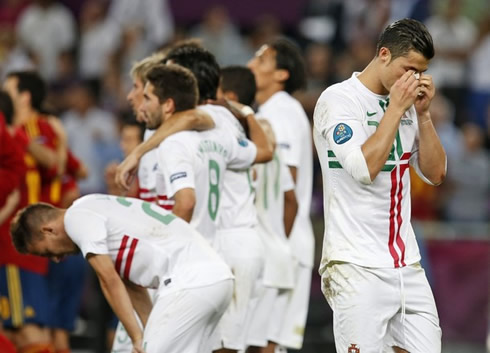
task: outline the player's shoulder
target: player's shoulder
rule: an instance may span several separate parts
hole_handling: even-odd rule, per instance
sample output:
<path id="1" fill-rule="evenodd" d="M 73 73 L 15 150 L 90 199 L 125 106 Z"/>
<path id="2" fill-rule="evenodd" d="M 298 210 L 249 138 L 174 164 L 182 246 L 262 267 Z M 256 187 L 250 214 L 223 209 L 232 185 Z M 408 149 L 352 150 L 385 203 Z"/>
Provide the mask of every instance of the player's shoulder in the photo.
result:
<path id="1" fill-rule="evenodd" d="M 175 145 L 180 145 L 184 146 L 194 141 L 199 139 L 199 133 L 195 131 L 189 131 L 191 130 L 187 131 L 181 131 L 173 134 L 166 138 L 160 145 L 164 148 L 168 146 Z"/>
<path id="2" fill-rule="evenodd" d="M 319 97 L 318 101 L 331 102 L 340 101 L 353 101 L 352 93 L 352 85 L 351 78 L 338 83 L 336 83 L 326 88 Z"/>

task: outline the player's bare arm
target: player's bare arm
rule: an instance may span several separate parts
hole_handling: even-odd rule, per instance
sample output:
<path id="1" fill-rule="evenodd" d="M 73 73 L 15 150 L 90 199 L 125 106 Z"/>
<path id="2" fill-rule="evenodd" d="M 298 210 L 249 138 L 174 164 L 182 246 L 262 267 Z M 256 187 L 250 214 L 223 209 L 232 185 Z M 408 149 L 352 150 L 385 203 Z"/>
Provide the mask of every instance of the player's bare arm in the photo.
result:
<path id="1" fill-rule="evenodd" d="M 245 116 L 249 131 L 250 139 L 253 141 L 257 148 L 257 153 L 254 163 L 265 163 L 271 161 L 273 157 L 274 149 L 267 136 L 263 129 L 257 121 L 253 112 L 253 110 L 248 107 L 237 102 L 228 101 L 231 108 L 237 109 Z M 243 108 L 248 108 L 246 110 Z"/>
<path id="2" fill-rule="evenodd" d="M 196 202 L 196 198 L 194 189 L 190 188 L 185 188 L 176 192 L 174 196 L 175 203 L 172 210 L 172 213 L 188 222 L 190 222 L 192 218 L 193 213 Z"/>
<path id="3" fill-rule="evenodd" d="M 27 145 L 27 150 L 33 157 L 39 165 L 49 169 L 59 166 L 58 165 L 59 158 L 56 150 L 50 148 L 36 142 L 32 141 Z"/>
<path id="4" fill-rule="evenodd" d="M 88 254 L 87 260 L 94 270 L 98 278 L 104 295 L 113 310 L 122 323 L 131 339 L 134 347 L 133 352 L 143 353 L 142 344 L 143 333 L 138 325 L 128 293 L 122 280 L 114 267 L 114 263 L 109 255 L 102 255 Z"/>
<path id="5" fill-rule="evenodd" d="M 143 287 L 137 285 L 124 279 L 124 283 L 129 296 L 134 308 L 138 315 L 144 327 L 145 327 L 149 316 L 152 309 L 152 303 L 147 289 Z"/>
<path id="6" fill-rule="evenodd" d="M 20 200 L 20 193 L 19 189 L 14 189 L 7 197 L 5 204 L 1 207 L 0 208 L 0 224 L 3 224 L 8 218 L 15 211 Z"/>
<path id="7" fill-rule="evenodd" d="M 208 114 L 198 109 L 184 111 L 175 113 L 160 126 L 150 138 L 139 145 L 121 162 L 117 168 L 115 178 L 118 186 L 128 190 L 133 176 L 135 174 L 139 161 L 144 154 L 158 146 L 167 137 L 180 131 L 193 130 L 201 131 L 210 129 L 214 127 L 214 122 Z"/>
<path id="8" fill-rule="evenodd" d="M 375 133 L 370 136 L 362 146 L 361 149 L 367 164 L 371 180 L 372 182 L 381 170 L 387 160 L 400 123 L 401 118 L 406 111 L 413 105 L 421 88 L 419 86 L 419 82 L 414 75 L 414 70 L 409 70 L 392 85 L 390 92 L 390 103 Z"/>
<path id="9" fill-rule="evenodd" d="M 293 227 L 297 212 L 298 208 L 298 205 L 294 190 L 289 190 L 284 193 L 284 226 L 286 235 L 288 238 L 290 234 Z"/>
<path id="10" fill-rule="evenodd" d="M 57 139 L 57 144 L 56 151 L 57 155 L 58 173 L 60 175 L 64 174 L 66 166 L 67 158 L 68 142 L 68 138 L 62 124 L 58 118 L 54 116 L 50 116 L 47 118 L 50 125 L 54 131 L 56 135 Z"/>
<path id="11" fill-rule="evenodd" d="M 415 102 L 415 108 L 417 112 L 419 132 L 419 166 L 424 176 L 430 180 L 433 184 L 438 185 L 442 183 L 446 175 L 446 154 L 431 120 L 431 116 L 429 110 L 430 104 L 435 94 L 435 89 L 431 75 L 421 74 L 420 80 L 420 92 Z"/>

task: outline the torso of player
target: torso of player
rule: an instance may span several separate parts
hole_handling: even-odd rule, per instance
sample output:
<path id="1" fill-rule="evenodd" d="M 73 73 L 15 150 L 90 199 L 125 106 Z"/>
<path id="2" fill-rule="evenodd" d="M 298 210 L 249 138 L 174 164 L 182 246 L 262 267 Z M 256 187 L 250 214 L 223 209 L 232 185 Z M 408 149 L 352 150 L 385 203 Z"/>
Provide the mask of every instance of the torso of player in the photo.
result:
<path id="1" fill-rule="evenodd" d="M 416 150 L 417 119 L 414 107 L 410 108 L 402 117 L 397 134 L 387 161 L 371 185 L 364 185 L 354 179 L 344 170 L 335 153 L 335 149 L 345 143 L 355 135 L 364 136 L 361 145 L 375 132 L 389 103 L 389 97 L 376 95 L 365 88 L 355 76 L 326 90 L 319 99 L 315 113 L 315 123 L 314 138 L 322 168 L 324 189 L 325 232 L 322 265 L 334 260 L 352 262 L 362 266 L 381 267 L 399 267 L 416 262 L 420 258 L 413 231 L 410 222 L 410 189 L 409 162 Z M 352 123 L 340 119 L 328 122 L 322 121 L 319 111 L 326 112 L 329 108 L 322 108 L 323 104 L 345 105 L 346 115 L 355 116 L 356 121 Z M 324 114 L 329 119 L 339 118 Z"/>
<path id="2" fill-rule="evenodd" d="M 205 240 L 185 222 L 154 204 L 131 198 L 94 194 L 78 199 L 65 215 L 65 226 L 68 234 L 79 246 L 83 253 L 108 254 L 114 262 L 116 270 L 121 277 L 144 287 L 155 288 L 172 283 L 179 283 L 179 287 L 189 288 L 214 283 L 231 277 L 231 273 Z M 84 220 L 92 225 L 93 233 L 89 236 L 83 233 L 85 227 L 75 224 Z M 103 231 L 106 234 L 96 234 Z"/>
<path id="3" fill-rule="evenodd" d="M 186 131 L 170 136 L 158 148 L 159 171 L 157 177 L 157 194 L 167 193 L 168 197 L 173 197 L 180 189 L 189 188 L 194 189 L 196 202 L 190 224 L 202 234 L 212 244 L 217 228 L 219 206 L 222 192 L 224 171 L 226 170 L 226 159 L 227 149 L 221 144 L 214 131 L 202 132 Z M 160 188 L 164 188 L 163 193 Z"/>
<path id="4" fill-rule="evenodd" d="M 251 170 L 249 167 L 244 169 L 227 169 L 224 173 L 223 191 L 220 203 L 220 215 L 218 225 L 218 230 L 229 230 L 255 227 L 257 224 L 257 212 L 254 204 L 255 192 Z M 216 120 L 217 127 L 241 140 L 245 140 L 246 136 L 245 131 L 236 118 L 225 108 L 213 105 L 204 105 L 199 108 L 218 118 Z"/>
<path id="5" fill-rule="evenodd" d="M 259 227 L 268 233 L 284 240 L 287 239 L 284 228 L 284 193 L 285 191 L 294 189 L 294 184 L 288 168 L 282 162 L 280 156 L 280 151 L 276 150 L 274 154 L 273 160 L 267 163 L 258 164 L 254 167 L 257 173 L 256 186 L 256 198 L 255 203 L 257 210 L 259 222 Z"/>
<path id="6" fill-rule="evenodd" d="M 168 197 L 173 197 L 176 192 L 184 188 L 193 188 L 195 193 L 196 202 L 190 223 L 212 243 L 218 226 L 220 210 L 223 197 L 224 176 L 227 168 L 241 169 L 248 168 L 254 160 L 256 153 L 256 148 L 251 142 L 245 139 L 238 139 L 230 132 L 231 124 L 225 115 L 230 113 L 223 108 L 212 106 L 206 110 L 212 115 L 216 125 L 213 129 L 201 132 L 187 131 L 178 133 L 167 138 L 158 148 L 158 164 L 161 169 L 158 178 L 163 180 Z"/>
<path id="7" fill-rule="evenodd" d="M 26 196 L 29 204 L 35 203 L 41 201 L 56 205 L 60 202 L 61 196 L 61 180 L 54 169 L 50 170 L 46 168 L 39 166 L 32 155 L 26 153 L 24 159 L 27 167 L 25 189 Z M 30 139 L 49 148 L 54 150 L 58 144 L 56 134 L 47 120 L 42 116 L 37 116 L 28 120 L 22 127 L 22 128 Z"/>
<path id="8" fill-rule="evenodd" d="M 270 123 L 276 136 L 277 147 L 281 150 L 283 160 L 286 165 L 296 168 L 296 177 L 295 192 L 298 204 L 298 211 L 290 237 L 291 245 L 294 255 L 298 261 L 307 266 L 312 267 L 314 259 L 314 238 L 310 215 L 312 189 L 313 181 L 313 164 L 311 128 L 308 118 L 301 105 L 296 99 L 284 91 L 276 93 L 260 106 L 256 116 L 267 119 Z"/>

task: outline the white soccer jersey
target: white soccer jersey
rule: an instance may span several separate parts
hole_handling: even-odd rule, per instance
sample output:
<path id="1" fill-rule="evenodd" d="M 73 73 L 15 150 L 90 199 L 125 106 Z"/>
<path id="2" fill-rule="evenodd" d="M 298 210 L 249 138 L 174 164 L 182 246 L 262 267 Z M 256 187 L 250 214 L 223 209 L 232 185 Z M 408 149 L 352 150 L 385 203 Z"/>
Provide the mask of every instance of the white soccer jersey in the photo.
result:
<path id="1" fill-rule="evenodd" d="M 173 281 L 179 283 L 179 288 L 192 288 L 209 285 L 232 277 L 231 273 L 226 265 L 200 234 L 182 220 L 156 205 L 138 199 L 96 194 L 79 198 L 67 211 L 63 220 L 68 235 L 80 249 L 85 257 L 90 253 L 110 255 L 114 262 L 116 271 L 125 279 L 147 288 L 158 288 L 162 283 L 166 285 Z"/>
<path id="2" fill-rule="evenodd" d="M 321 269 L 330 261 L 345 261 L 368 267 L 399 267 L 415 263 L 421 259 L 410 220 L 410 187 L 409 164 L 414 166 L 419 174 L 423 177 L 418 168 L 418 127 L 416 113 L 413 105 L 403 116 L 390 154 L 386 163 L 371 185 L 364 185 L 357 181 L 342 168 L 346 156 L 352 151 L 360 148 L 375 131 L 389 102 L 389 97 L 375 94 L 366 88 L 357 78 L 357 72 L 351 78 L 326 89 L 318 100 L 314 115 L 314 138 L 323 173 L 325 227 Z"/>
<path id="3" fill-rule="evenodd" d="M 300 103 L 286 92 L 281 91 L 276 93 L 260 106 L 257 115 L 266 119 L 270 122 L 276 137 L 277 145 L 280 149 L 286 165 L 297 168 L 297 176 L 295 192 L 299 207 L 290 239 L 293 254 L 299 262 L 306 266 L 313 267 L 314 255 L 314 238 L 310 215 L 313 177 L 313 165 L 311 129 L 308 119 Z"/>
<path id="4" fill-rule="evenodd" d="M 138 194 L 139 198 L 145 201 L 152 202 L 156 202 L 156 178 L 157 164 L 156 151 L 157 150 L 153 149 L 142 156 L 138 168 L 138 177 L 139 189 Z M 145 129 L 144 138 L 145 141 L 150 138 L 153 134 L 154 130 Z"/>
<path id="5" fill-rule="evenodd" d="M 224 174 L 224 178 L 222 198 L 220 204 L 220 215 L 218 225 L 219 230 L 256 227 L 257 223 L 257 213 L 254 203 L 255 193 L 253 185 L 253 180 L 250 168 L 242 169 L 230 169 L 228 168 Z M 233 135 L 238 139 L 243 140 L 247 138 L 243 128 L 236 118 L 232 115 L 228 109 L 215 105 L 205 105 L 198 107 L 212 116 L 218 116 L 223 118 L 216 119 L 216 124 L 220 127 L 225 129 L 228 133 Z"/>
<path id="6" fill-rule="evenodd" d="M 159 167 L 162 173 L 157 175 L 164 180 L 168 197 L 173 197 L 176 192 L 184 188 L 193 188 L 196 196 L 196 203 L 192 217 L 191 224 L 212 243 L 216 232 L 222 194 L 223 190 L 224 174 L 227 168 L 243 169 L 249 167 L 255 159 L 256 153 L 256 147 L 252 142 L 246 139 L 238 139 L 229 132 L 227 123 L 218 122 L 223 118 L 219 115 L 212 114 L 217 126 L 213 129 L 201 132 L 187 131 L 174 134 L 161 143 L 157 151 Z"/>
<path id="7" fill-rule="evenodd" d="M 294 182 L 288 167 L 282 161 L 280 157 L 280 151 L 276 149 L 273 160 L 267 163 L 258 164 L 254 167 L 257 173 L 256 186 L 256 197 L 255 204 L 257 209 L 258 219 L 258 230 L 264 243 L 267 255 L 263 281 L 266 286 L 281 288 L 292 288 L 294 283 L 294 271 L 290 245 L 287 239 L 284 227 L 284 192 L 294 190 Z"/>

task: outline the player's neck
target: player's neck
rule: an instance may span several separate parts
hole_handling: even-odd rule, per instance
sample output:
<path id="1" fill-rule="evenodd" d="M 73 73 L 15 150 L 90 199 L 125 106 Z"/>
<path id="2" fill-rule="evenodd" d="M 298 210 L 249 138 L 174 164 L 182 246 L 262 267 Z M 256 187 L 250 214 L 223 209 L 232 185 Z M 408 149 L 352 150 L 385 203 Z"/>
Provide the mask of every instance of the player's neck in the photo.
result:
<path id="1" fill-rule="evenodd" d="M 368 65 L 357 77 L 362 84 L 372 92 L 379 95 L 386 95 L 390 93 L 385 89 L 379 77 L 379 69 L 377 66 L 376 59 L 373 59 Z"/>
<path id="2" fill-rule="evenodd" d="M 277 84 L 273 84 L 263 89 L 257 91 L 256 96 L 256 100 L 259 105 L 263 104 L 268 100 L 276 93 L 284 90 L 284 89 L 283 85 Z"/>
<path id="3" fill-rule="evenodd" d="M 20 125 L 24 124 L 29 120 L 39 115 L 39 113 L 30 107 L 22 107 L 20 108 L 19 108 L 15 115 L 14 124 L 15 125 Z"/>

